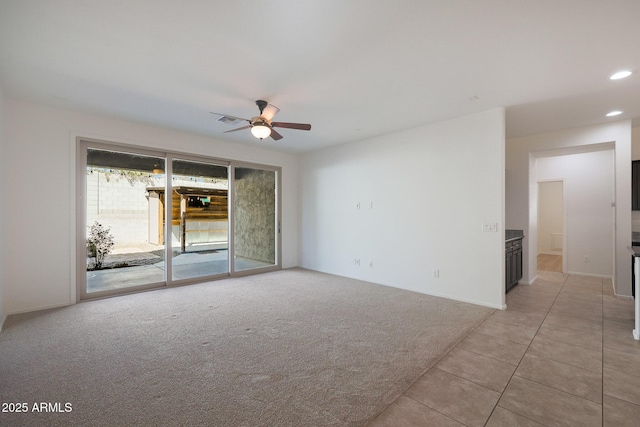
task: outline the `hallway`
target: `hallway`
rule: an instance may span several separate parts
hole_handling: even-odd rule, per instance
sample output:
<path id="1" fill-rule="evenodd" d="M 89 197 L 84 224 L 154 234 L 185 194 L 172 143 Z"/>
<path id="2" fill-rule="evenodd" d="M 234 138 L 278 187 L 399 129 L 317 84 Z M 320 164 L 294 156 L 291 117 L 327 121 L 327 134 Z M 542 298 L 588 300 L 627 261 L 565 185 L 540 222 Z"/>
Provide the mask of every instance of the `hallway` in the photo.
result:
<path id="1" fill-rule="evenodd" d="M 562 255 L 539 254 L 537 257 L 537 263 L 538 271 L 551 272 L 555 272 L 562 273 Z"/>

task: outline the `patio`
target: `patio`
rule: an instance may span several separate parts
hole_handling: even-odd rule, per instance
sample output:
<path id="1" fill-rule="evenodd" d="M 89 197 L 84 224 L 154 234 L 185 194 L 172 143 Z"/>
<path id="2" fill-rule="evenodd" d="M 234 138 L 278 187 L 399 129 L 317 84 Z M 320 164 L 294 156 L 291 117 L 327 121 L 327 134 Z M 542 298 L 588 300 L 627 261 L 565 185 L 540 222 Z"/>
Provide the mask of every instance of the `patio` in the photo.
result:
<path id="1" fill-rule="evenodd" d="M 115 253 L 108 255 L 104 263 L 105 269 L 87 271 L 87 293 L 126 288 L 165 281 L 165 264 L 162 254 L 163 250 L 154 245 L 139 245 L 135 247 L 121 248 Z M 175 281 L 200 277 L 228 274 L 229 270 L 229 255 L 227 249 L 215 249 L 205 248 L 201 251 L 181 253 L 175 253 L 172 262 L 172 279 Z M 254 269 L 271 265 L 260 261 L 236 257 L 235 262 L 237 271 Z"/>

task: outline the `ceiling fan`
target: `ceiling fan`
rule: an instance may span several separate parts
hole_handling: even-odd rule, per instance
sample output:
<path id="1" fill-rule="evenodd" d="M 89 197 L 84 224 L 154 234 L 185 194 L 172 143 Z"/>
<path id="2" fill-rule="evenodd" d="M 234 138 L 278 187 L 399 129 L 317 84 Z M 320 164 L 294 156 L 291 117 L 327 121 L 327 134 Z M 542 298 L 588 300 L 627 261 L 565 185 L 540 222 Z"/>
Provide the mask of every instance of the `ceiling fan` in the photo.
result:
<path id="1" fill-rule="evenodd" d="M 233 132 L 245 129 L 250 129 L 252 134 L 257 138 L 261 140 L 270 136 L 275 140 L 284 138 L 273 128 L 285 128 L 310 131 L 311 124 L 292 123 L 284 122 L 276 122 L 272 121 L 273 117 L 279 112 L 279 108 L 263 100 L 257 100 L 256 103 L 260 111 L 260 115 L 252 118 L 248 119 L 217 113 L 211 113 L 222 116 L 216 120 L 223 123 L 234 124 L 245 121 L 249 123 L 248 125 L 227 131 L 223 133 Z"/>

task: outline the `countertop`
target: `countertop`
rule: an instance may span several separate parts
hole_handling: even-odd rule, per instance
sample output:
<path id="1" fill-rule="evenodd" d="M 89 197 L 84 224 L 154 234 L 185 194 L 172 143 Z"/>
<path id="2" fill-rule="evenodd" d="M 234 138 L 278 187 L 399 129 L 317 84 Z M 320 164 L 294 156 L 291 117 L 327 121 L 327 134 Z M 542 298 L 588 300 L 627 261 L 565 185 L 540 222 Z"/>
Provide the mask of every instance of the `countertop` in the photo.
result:
<path id="1" fill-rule="evenodd" d="M 516 240 L 523 239 L 524 237 L 523 230 L 512 230 L 508 229 L 506 230 L 505 231 L 505 242 L 515 241 Z"/>

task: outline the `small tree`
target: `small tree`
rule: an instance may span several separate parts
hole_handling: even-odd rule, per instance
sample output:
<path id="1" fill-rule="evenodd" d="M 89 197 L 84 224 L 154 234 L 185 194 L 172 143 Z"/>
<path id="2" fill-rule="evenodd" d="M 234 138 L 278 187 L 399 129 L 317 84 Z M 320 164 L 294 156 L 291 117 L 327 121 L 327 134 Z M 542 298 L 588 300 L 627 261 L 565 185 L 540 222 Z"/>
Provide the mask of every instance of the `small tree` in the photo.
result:
<path id="1" fill-rule="evenodd" d="M 114 245 L 114 239 L 110 232 L 110 227 L 105 227 L 96 221 L 90 228 L 87 240 L 87 248 L 88 254 L 92 260 L 88 269 L 96 270 L 102 268 L 105 258 L 111 251 Z"/>

